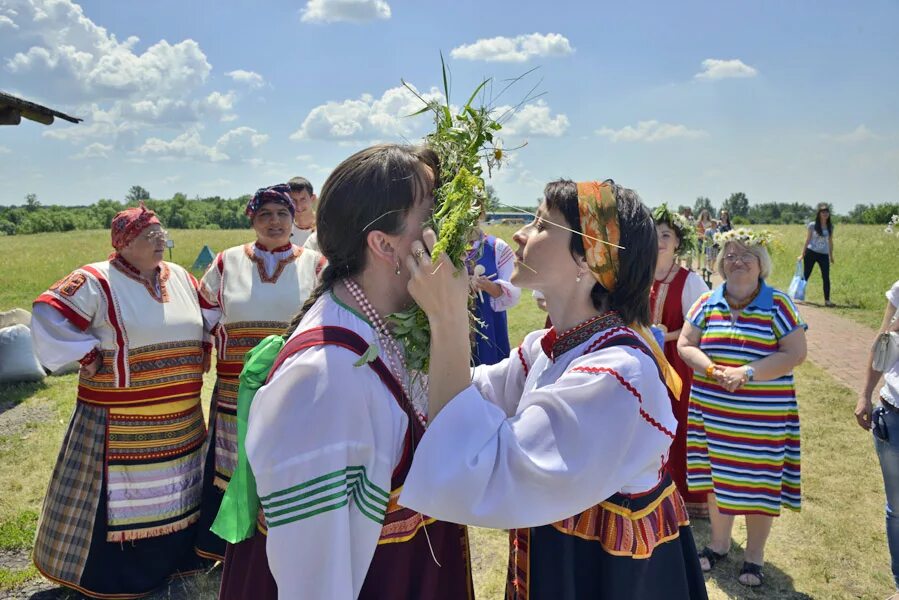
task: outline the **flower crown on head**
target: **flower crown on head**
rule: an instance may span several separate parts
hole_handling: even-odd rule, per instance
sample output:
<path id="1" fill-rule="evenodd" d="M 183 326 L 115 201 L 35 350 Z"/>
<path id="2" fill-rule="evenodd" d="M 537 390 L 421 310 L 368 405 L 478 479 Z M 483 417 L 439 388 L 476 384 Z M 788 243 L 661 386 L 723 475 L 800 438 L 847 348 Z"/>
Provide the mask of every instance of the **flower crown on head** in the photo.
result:
<path id="1" fill-rule="evenodd" d="M 697 248 L 698 244 L 696 232 L 694 227 L 685 216 L 670 210 L 665 202 L 662 205 L 653 210 L 652 216 L 656 224 L 667 224 L 674 230 L 680 241 L 680 245 L 676 251 L 676 256 L 685 256 L 690 254 Z"/>
<path id="2" fill-rule="evenodd" d="M 767 230 L 755 231 L 743 227 L 720 233 L 716 233 L 714 237 L 716 243 L 722 247 L 729 242 L 737 242 L 745 246 L 761 246 L 766 248 L 770 247 L 774 238 L 773 233 Z"/>

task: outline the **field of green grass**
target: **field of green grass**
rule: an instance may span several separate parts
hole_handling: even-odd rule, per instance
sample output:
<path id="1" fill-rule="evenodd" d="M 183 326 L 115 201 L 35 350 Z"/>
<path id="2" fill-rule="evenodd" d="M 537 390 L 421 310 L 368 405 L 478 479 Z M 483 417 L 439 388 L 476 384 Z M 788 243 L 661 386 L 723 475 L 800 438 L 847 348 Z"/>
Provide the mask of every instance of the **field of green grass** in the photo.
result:
<path id="1" fill-rule="evenodd" d="M 758 591 L 747 590 L 735 582 L 742 556 L 737 546 L 708 581 L 711 599 L 847 599 L 887 597 L 892 589 L 884 532 L 882 483 L 870 439 L 850 418 L 855 394 L 809 362 L 796 371 L 802 423 L 803 512 L 786 514 L 776 523 L 767 549 L 766 586 Z M 30 549 L 40 505 L 74 401 L 75 376 L 53 377 L 42 383 L 0 386 L 0 554 Z M 0 238 L 0 252 L 7 258 L 0 270 L 0 311 L 17 306 L 28 308 L 34 297 L 73 268 L 105 257 L 109 250 L 108 232 L 93 231 Z M 899 239 L 884 235 L 879 227 L 843 226 L 837 229 L 833 297 L 844 315 L 874 328 L 879 323 L 886 289 L 899 277 Z M 478 599 L 500 599 L 505 579 L 506 533 L 475 528 L 472 532 L 472 552 Z M 189 267 L 205 243 L 215 251 L 253 239 L 250 231 L 173 231 L 175 262 Z M 786 289 L 805 233 L 800 226 L 770 228 L 778 234 L 779 246 L 774 250 L 775 272 L 772 283 Z M 542 325 L 544 317 L 526 291 L 520 304 L 510 312 L 510 337 L 514 345 L 528 332 Z M 0 593 L 38 575 L 33 567 L 0 568 Z M 213 577 L 192 582 L 188 597 L 215 598 L 216 583 Z M 708 523 L 699 520 L 693 524 L 698 546 L 708 540 Z M 823 301 L 817 271 L 809 284 L 809 301 Z M 745 545 L 745 528 L 735 527 L 735 545 Z M 492 231 L 510 241 L 513 227 L 497 227 Z"/>

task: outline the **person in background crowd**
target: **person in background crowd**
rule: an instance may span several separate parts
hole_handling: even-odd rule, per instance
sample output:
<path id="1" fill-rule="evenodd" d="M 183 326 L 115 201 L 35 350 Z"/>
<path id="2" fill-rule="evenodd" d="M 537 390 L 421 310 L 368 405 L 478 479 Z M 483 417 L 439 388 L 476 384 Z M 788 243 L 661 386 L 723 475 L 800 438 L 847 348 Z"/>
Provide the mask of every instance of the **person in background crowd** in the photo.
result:
<path id="1" fill-rule="evenodd" d="M 76 359 L 81 363 L 76 403 L 42 506 L 33 555 L 35 566 L 46 578 L 94 598 L 134 598 L 149 594 L 173 575 L 195 571 L 206 564 L 192 552 L 201 513 L 202 451 L 206 433 L 200 399 L 204 370 L 208 367 L 209 345 L 204 330 L 196 280 L 183 267 L 163 261 L 167 235 L 155 214 L 142 206 L 117 213 L 110 226 L 114 252 L 108 260 L 77 268 L 36 299 L 31 323 L 35 350 L 43 365 L 53 370 Z"/>
<path id="2" fill-rule="evenodd" d="M 696 250 L 695 243 L 689 251 L 679 254 L 678 258 L 688 270 L 692 270 L 694 257 Z M 692 229 L 694 226 L 694 219 L 691 207 L 684 207 L 683 209 L 682 216 L 687 223 Z"/>
<path id="3" fill-rule="evenodd" d="M 700 554 L 704 571 L 710 570 L 729 553 L 734 516 L 746 516 L 747 542 L 739 582 L 751 588 L 762 584 L 765 545 L 773 523 L 783 507 L 799 511 L 801 502 L 800 473 L 800 432 L 793 371 L 806 357 L 805 324 L 788 296 L 764 283 L 771 271 L 771 260 L 766 247 L 770 241 L 768 235 L 741 228 L 716 236 L 721 248 L 716 269 L 725 282 L 713 291 L 704 293 L 691 308 L 677 344 L 681 357 L 694 370 L 687 429 L 687 481 L 690 492 L 707 493 L 712 539 Z"/>
<path id="4" fill-rule="evenodd" d="M 403 350 L 386 324 L 387 315 L 406 309 L 413 303 L 406 287 L 410 274 L 404 262 L 433 212 L 434 187 L 439 180 L 438 158 L 432 151 L 408 146 L 380 145 L 357 152 L 337 166 L 324 184 L 317 219 L 317 239 L 328 262 L 319 285 L 288 328 L 289 339 L 271 368 L 268 383 L 257 392 L 251 404 L 245 447 L 258 492 L 267 538 L 260 534 L 233 548 L 262 543 L 264 550 L 256 553 L 256 563 L 242 562 L 237 555 L 226 558 L 220 598 L 270 599 L 253 586 L 254 574 L 265 570 L 265 555 L 280 598 L 457 600 L 473 597 L 466 528 L 436 520 L 399 505 L 397 499 L 425 426 L 423 376 L 406 371 Z"/>
<path id="5" fill-rule="evenodd" d="M 698 247 L 697 252 L 699 257 L 697 266 L 701 269 L 710 269 L 711 267 L 705 259 L 705 248 L 707 244 L 706 237 L 706 232 L 710 230 L 714 230 L 717 226 L 714 220 L 711 220 L 709 209 L 703 209 L 700 213 L 695 225 L 698 241 Z"/>
<path id="6" fill-rule="evenodd" d="M 294 204 L 295 210 L 290 240 L 294 244 L 302 247 L 315 230 L 315 208 L 317 201 L 311 182 L 304 177 L 293 177 L 288 181 L 289 195 Z"/>
<path id="7" fill-rule="evenodd" d="M 677 431 L 668 457 L 668 469 L 692 517 L 708 517 L 705 493 L 689 493 L 686 481 L 686 450 L 687 418 L 693 370 L 678 355 L 677 344 L 685 318 L 690 308 L 701 295 L 709 290 L 699 274 L 678 265 L 676 259 L 696 248 L 696 234 L 687 220 L 682 216 L 672 212 L 664 204 L 653 212 L 658 240 L 658 259 L 650 295 L 650 317 L 653 324 L 664 332 L 664 354 L 681 378 L 682 386 L 680 397 L 672 405 L 672 410 L 677 420 Z"/>
<path id="8" fill-rule="evenodd" d="M 729 231 L 733 230 L 729 211 L 726 209 L 721 209 L 719 213 L 718 225 L 717 229 L 717 233 L 725 233 Z"/>
<path id="9" fill-rule="evenodd" d="M 481 221 L 473 233 L 470 250 L 466 258 L 466 262 L 472 289 L 475 293 L 475 315 L 480 322 L 474 334 L 473 364 L 494 364 L 508 357 L 510 349 L 508 333 L 507 310 L 515 306 L 520 299 L 521 289 L 509 283 L 514 265 L 514 253 L 508 244 L 501 239 L 485 233 L 482 228 L 485 215 L 483 213 Z"/>
<path id="10" fill-rule="evenodd" d="M 513 283 L 543 292 L 554 328 L 530 333 L 519 348 L 499 364 L 469 369 L 467 287 L 445 255 L 430 257 L 419 241 L 406 263 L 413 275 L 408 289 L 428 316 L 431 328 L 429 428 L 419 446 L 399 502 L 427 514 L 455 522 L 512 530 L 507 599 L 690 600 L 707 598 L 684 503 L 663 466 L 676 428 L 664 375 L 667 363 L 655 344 L 648 343 L 649 295 L 657 249 L 654 223 L 636 193 L 610 181 L 577 183 L 561 179 L 548 184 L 536 219 L 513 236 L 519 245 Z M 425 240 L 433 248 L 435 235 L 426 231 Z"/>
<path id="11" fill-rule="evenodd" d="M 815 264 L 819 265 L 822 277 L 825 306 L 830 307 L 836 306 L 830 299 L 831 286 L 830 277 L 830 265 L 834 264 L 833 243 L 833 225 L 831 221 L 829 206 L 825 203 L 820 203 L 818 207 L 815 219 L 807 224 L 808 233 L 803 248 L 803 252 L 797 259 L 803 261 L 804 271 L 803 279 L 808 280 L 814 268 Z"/>
<path id="12" fill-rule="evenodd" d="M 896 589 L 899 590 L 899 500 L 899 361 L 895 362 L 883 372 L 884 386 L 879 390 L 880 406 L 873 410 L 871 397 L 880 377 L 880 373 L 871 368 L 873 357 L 873 351 L 868 359 L 863 392 L 859 397 L 855 410 L 855 416 L 859 425 L 866 430 L 872 430 L 874 445 L 881 467 L 886 496 L 886 528 L 887 540 L 891 558 L 891 568 Z M 886 293 L 887 300 L 879 333 L 890 331 L 899 331 L 899 281 L 896 281 Z M 899 600 L 898 591 L 886 600 Z"/>
<path id="13" fill-rule="evenodd" d="M 291 225 L 294 221 L 294 205 L 286 185 L 282 184 L 258 190 L 247 204 L 246 211 L 256 236 L 255 242 L 229 248 L 219 253 L 200 283 L 201 303 L 206 328 L 215 335 L 217 355 L 215 384 L 210 407 L 208 449 L 205 462 L 203 513 L 196 546 L 198 555 L 222 561 L 225 554 L 225 541 L 208 530 L 216 516 L 237 461 L 237 426 L 236 422 L 238 381 L 246 353 L 268 335 L 282 333 L 292 317 L 317 284 L 317 276 L 324 266 L 324 258 L 314 251 L 290 243 Z"/>

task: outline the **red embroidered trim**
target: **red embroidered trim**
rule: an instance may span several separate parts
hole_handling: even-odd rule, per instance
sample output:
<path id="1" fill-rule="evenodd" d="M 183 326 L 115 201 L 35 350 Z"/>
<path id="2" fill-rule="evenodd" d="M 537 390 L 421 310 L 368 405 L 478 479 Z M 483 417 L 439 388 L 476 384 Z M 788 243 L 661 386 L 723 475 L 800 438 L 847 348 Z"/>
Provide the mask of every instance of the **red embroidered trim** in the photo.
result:
<path id="1" fill-rule="evenodd" d="M 141 276 L 139 270 L 129 263 L 119 253 L 114 253 L 109 260 L 110 265 L 129 278 L 142 284 L 153 299 L 161 303 L 168 303 L 169 297 L 166 283 L 170 275 L 170 271 L 167 265 L 163 261 L 158 268 L 158 273 L 160 294 L 157 294 L 152 282 Z"/>
<path id="2" fill-rule="evenodd" d="M 116 335 L 116 346 L 115 355 L 116 357 L 117 387 L 126 387 L 128 382 L 126 366 L 126 357 L 127 345 L 122 327 L 120 325 L 114 300 L 108 280 L 102 276 L 100 272 L 92 267 L 87 266 L 82 268 L 95 277 L 101 285 L 107 302 L 108 314 L 109 323 L 114 330 Z"/>
<path id="3" fill-rule="evenodd" d="M 99 355 L 99 352 L 96 347 L 79 359 L 78 362 L 83 366 L 87 366 L 93 363 Z"/>
<path id="4" fill-rule="evenodd" d="M 259 249 L 264 251 L 273 253 L 282 252 L 287 250 L 291 248 L 292 244 L 293 243 L 289 242 L 287 244 L 274 248 L 270 250 L 261 245 L 257 240 L 254 244 L 255 248 L 259 248 Z"/>
<path id="5" fill-rule="evenodd" d="M 254 244 L 246 244 L 244 247 L 247 257 L 256 264 L 260 279 L 264 283 L 276 283 L 281 274 L 286 266 L 296 260 L 302 253 L 302 248 L 294 245 L 292 254 L 278 261 L 276 268 L 272 276 L 268 277 L 265 270 L 264 262 L 254 254 Z"/>
<path id="6" fill-rule="evenodd" d="M 523 354 L 522 348 L 520 345 L 517 350 L 518 356 L 521 363 L 523 367 L 524 371 L 525 378 L 529 375 L 529 367 L 527 363 Z"/>
<path id="7" fill-rule="evenodd" d="M 35 300 L 34 304 L 41 303 L 47 304 L 59 312 L 65 318 L 82 331 L 85 331 L 90 325 L 90 320 L 75 310 L 58 297 L 50 293 L 45 292 Z"/>
<path id="8" fill-rule="evenodd" d="M 606 341 L 615 334 L 628 333 L 629 329 L 626 327 L 616 327 L 609 330 L 599 338 L 598 338 L 591 344 L 586 349 L 582 355 L 586 355 L 596 350 L 602 343 Z"/>
<path id="9" fill-rule="evenodd" d="M 639 405 L 639 412 L 642 418 L 654 427 L 672 439 L 675 437 L 673 433 L 663 426 L 646 412 L 643 408 L 643 401 L 641 396 L 637 390 L 632 386 L 616 371 L 612 369 L 604 367 L 594 367 L 583 366 L 574 368 L 569 372 L 587 373 L 596 375 L 605 373 L 614 376 L 621 385 L 637 398 Z"/>

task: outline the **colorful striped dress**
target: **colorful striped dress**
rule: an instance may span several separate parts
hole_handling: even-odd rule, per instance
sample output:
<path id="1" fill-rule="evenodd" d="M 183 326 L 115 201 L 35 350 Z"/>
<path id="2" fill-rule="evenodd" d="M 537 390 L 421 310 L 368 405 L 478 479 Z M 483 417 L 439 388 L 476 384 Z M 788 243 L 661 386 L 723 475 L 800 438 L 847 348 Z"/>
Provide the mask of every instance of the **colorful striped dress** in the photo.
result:
<path id="1" fill-rule="evenodd" d="M 687 435 L 687 482 L 691 492 L 714 491 L 719 511 L 728 514 L 757 514 L 778 517 L 782 507 L 799 511 L 801 502 L 800 473 L 800 428 L 793 373 L 768 381 L 752 381 L 731 394 L 703 373 L 695 372 L 691 391 Z M 688 320 L 702 331 L 699 347 L 715 363 L 725 366 L 740 366 L 763 358 L 777 351 L 779 340 L 799 328 L 807 328 L 795 306 L 787 295 L 761 282 L 761 287 L 755 299 L 733 319 L 724 294 L 726 284 L 701 296 L 689 311 Z"/>

